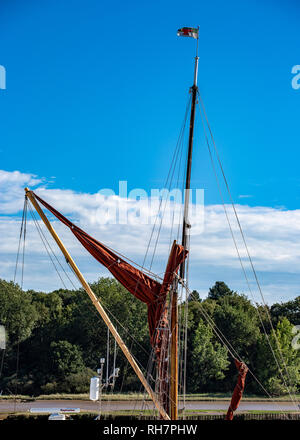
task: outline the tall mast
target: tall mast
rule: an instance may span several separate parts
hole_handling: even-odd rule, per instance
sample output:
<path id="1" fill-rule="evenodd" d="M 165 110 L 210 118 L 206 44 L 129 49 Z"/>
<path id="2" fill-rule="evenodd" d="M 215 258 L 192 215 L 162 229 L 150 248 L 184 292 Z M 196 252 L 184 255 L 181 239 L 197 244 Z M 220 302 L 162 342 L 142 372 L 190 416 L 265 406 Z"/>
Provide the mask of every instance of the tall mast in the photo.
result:
<path id="1" fill-rule="evenodd" d="M 194 132 L 195 112 L 197 94 L 198 60 L 198 33 L 197 36 L 197 44 L 194 71 L 194 83 L 190 90 L 192 94 L 189 134 L 188 153 L 185 188 L 184 201 L 183 228 L 182 229 L 182 246 L 187 250 L 188 242 L 188 230 L 190 226 L 188 218 L 189 212 L 190 187 L 192 158 Z M 178 420 L 178 292 L 176 287 L 173 291 L 171 305 L 171 350 L 170 373 L 171 377 L 170 384 L 170 416 L 171 420 Z M 185 274 L 185 262 L 183 262 L 180 267 L 180 278 L 184 280 Z"/>
<path id="2" fill-rule="evenodd" d="M 195 58 L 194 77 L 194 83 L 191 88 L 192 98 L 191 106 L 190 123 L 189 133 L 188 154 L 186 176 L 184 203 L 183 227 L 182 230 L 182 246 L 186 249 L 187 246 L 188 230 L 190 226 L 188 218 L 189 214 L 190 185 L 191 175 L 192 158 L 193 146 L 194 132 L 195 112 L 197 93 L 198 89 L 197 85 L 198 67 L 198 62 L 199 58 L 197 54 Z M 185 272 L 185 264 L 183 263 L 180 269 L 180 277 L 184 280 Z M 197 49 L 198 47 L 198 38 L 197 40 Z"/>

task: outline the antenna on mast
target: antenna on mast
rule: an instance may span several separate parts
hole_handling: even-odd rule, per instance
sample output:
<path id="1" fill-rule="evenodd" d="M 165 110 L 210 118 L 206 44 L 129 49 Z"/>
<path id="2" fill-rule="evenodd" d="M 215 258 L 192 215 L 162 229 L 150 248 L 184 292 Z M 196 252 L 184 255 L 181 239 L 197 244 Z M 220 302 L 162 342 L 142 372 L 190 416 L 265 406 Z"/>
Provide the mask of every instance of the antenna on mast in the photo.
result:
<path id="1" fill-rule="evenodd" d="M 196 50 L 195 63 L 194 80 L 194 86 L 197 86 L 198 68 L 198 63 L 199 59 L 198 55 L 198 51 L 199 35 L 199 25 L 197 28 L 197 39 Z"/>

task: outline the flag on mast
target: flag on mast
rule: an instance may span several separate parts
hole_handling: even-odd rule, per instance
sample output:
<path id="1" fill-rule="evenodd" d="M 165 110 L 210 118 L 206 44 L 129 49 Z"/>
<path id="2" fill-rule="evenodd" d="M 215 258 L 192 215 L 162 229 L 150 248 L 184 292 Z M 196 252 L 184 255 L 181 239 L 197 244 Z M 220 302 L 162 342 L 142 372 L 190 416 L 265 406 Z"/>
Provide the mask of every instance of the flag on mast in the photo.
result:
<path id="1" fill-rule="evenodd" d="M 198 39 L 199 28 L 198 30 L 198 28 L 184 27 L 180 29 L 178 29 L 177 34 L 177 36 L 191 37 L 197 39 Z"/>

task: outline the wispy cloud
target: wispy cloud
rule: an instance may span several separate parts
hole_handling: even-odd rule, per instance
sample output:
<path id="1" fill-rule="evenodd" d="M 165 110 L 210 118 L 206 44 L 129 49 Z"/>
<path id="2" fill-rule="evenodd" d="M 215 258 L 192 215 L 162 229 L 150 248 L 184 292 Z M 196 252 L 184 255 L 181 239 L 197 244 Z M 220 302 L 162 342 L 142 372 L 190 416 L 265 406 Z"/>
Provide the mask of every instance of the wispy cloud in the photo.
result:
<path id="1" fill-rule="evenodd" d="M 251 195 L 246 195 L 248 194 L 244 195 L 242 194 L 238 196 L 240 199 L 250 198 L 254 197 Z"/>
<path id="2" fill-rule="evenodd" d="M 10 172 L 8 171 L 0 170 L 0 214 L 14 214 L 18 212 L 22 209 L 24 197 L 24 186 L 29 185 L 35 187 L 39 184 L 41 184 L 43 180 L 32 174 L 28 174 L 17 171 Z"/>

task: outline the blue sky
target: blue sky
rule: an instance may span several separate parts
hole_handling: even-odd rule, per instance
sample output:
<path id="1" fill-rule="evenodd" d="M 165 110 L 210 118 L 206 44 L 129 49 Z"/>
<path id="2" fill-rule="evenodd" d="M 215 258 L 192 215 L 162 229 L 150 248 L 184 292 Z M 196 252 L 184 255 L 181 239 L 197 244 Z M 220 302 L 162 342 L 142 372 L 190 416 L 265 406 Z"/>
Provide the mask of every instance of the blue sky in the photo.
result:
<path id="1" fill-rule="evenodd" d="M 300 63 L 299 27 L 300 7 L 297 1 L 165 1 L 140 1 L 114 2 L 92 1 L 12 1 L 1 1 L 1 41 L 0 64 L 6 67 L 7 89 L 0 91 L 0 168 L 5 171 L 32 174 L 47 182 L 47 187 L 92 194 L 103 188 L 117 189 L 119 180 L 127 180 L 129 189 L 139 187 L 149 190 L 163 186 L 179 131 L 193 74 L 194 40 L 176 37 L 176 30 L 183 25 L 200 26 L 199 53 L 199 86 L 235 201 L 242 205 L 296 210 L 300 208 L 300 192 L 299 161 L 300 157 L 299 116 L 300 91 L 291 87 L 292 67 Z M 211 205 L 220 203 L 198 119 L 197 125 L 192 180 L 193 187 L 205 188 L 205 203 Z"/>

